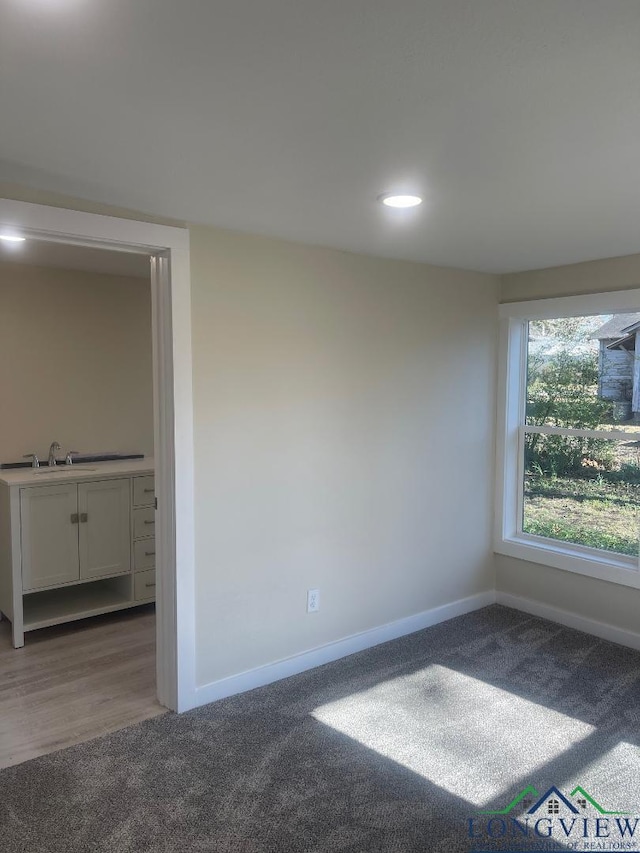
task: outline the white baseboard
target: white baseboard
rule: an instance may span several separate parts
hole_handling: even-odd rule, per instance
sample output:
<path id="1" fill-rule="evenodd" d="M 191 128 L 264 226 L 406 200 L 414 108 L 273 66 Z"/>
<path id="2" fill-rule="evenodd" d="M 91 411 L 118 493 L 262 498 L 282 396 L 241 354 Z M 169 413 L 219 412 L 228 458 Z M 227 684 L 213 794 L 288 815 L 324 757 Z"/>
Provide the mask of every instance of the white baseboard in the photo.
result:
<path id="1" fill-rule="evenodd" d="M 549 605 L 536 600 L 500 591 L 496 591 L 496 603 L 579 630 L 597 637 L 635 649 L 640 651 L 640 633 L 622 629 L 610 624 L 606 623 Z"/>
<path id="2" fill-rule="evenodd" d="M 408 617 L 368 630 L 282 660 L 213 682 L 196 688 L 194 706 L 198 706 L 259 687 L 333 661 L 391 640 L 401 637 L 486 606 L 495 603 L 495 592 L 490 590 Z"/>

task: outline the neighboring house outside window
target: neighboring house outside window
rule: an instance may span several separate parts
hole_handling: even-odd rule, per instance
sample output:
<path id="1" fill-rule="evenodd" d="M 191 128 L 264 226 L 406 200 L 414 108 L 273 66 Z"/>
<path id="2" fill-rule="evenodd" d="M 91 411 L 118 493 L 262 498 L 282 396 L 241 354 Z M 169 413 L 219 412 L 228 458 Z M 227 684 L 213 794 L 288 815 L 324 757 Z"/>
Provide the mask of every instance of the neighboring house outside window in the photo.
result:
<path id="1" fill-rule="evenodd" d="M 622 421 L 629 418 L 634 413 L 640 414 L 640 359 L 636 358 L 636 351 L 640 356 L 640 348 L 635 345 L 640 326 L 640 313 L 624 313 L 615 315 L 593 333 L 593 338 L 599 342 L 599 369 L 598 392 L 601 397 L 620 404 L 614 410 L 614 419 Z"/>
<path id="2" fill-rule="evenodd" d="M 640 290 L 500 305 L 501 355 L 495 549 L 499 553 L 640 588 L 639 552 L 640 518 L 640 347 L 636 356 L 636 334 L 640 333 Z"/>

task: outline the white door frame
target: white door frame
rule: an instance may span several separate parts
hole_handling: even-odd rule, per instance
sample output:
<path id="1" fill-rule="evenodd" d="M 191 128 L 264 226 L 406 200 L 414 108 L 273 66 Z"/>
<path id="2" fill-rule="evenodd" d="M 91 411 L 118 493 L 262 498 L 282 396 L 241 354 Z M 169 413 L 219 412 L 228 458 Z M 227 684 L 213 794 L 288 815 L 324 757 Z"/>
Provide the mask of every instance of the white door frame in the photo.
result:
<path id="1" fill-rule="evenodd" d="M 156 554 L 157 592 L 157 689 L 159 702 L 173 710 L 184 711 L 196 705 L 195 664 L 195 623 L 193 477 L 194 470 L 189 235 L 186 229 L 165 226 L 4 199 L 0 199 L 0 228 L 36 238 L 121 251 L 143 252 L 152 256 L 151 271 L 156 494 L 158 503 Z"/>

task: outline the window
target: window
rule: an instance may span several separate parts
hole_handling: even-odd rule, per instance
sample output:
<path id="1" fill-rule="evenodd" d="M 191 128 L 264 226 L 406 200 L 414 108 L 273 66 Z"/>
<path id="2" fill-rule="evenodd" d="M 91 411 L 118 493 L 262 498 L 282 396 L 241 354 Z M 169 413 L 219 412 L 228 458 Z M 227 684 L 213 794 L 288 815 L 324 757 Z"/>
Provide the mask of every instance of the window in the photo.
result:
<path id="1" fill-rule="evenodd" d="M 498 455 L 496 552 L 640 588 L 640 290 L 502 305 L 500 396 Z"/>

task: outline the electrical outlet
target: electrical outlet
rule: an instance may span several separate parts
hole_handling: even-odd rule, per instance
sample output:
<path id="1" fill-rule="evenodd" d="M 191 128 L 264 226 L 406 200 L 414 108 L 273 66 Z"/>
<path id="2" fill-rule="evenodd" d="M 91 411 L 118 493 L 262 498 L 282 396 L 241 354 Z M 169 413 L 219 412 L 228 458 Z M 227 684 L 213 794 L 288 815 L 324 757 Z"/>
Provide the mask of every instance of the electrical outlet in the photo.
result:
<path id="1" fill-rule="evenodd" d="M 309 589 L 307 596 L 307 613 L 317 612 L 320 607 L 320 597 L 318 589 Z"/>

